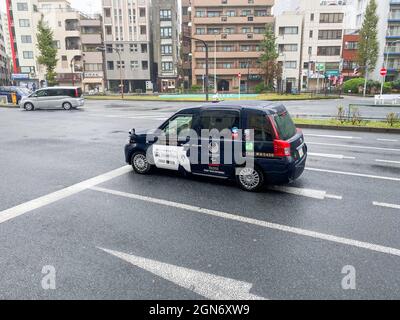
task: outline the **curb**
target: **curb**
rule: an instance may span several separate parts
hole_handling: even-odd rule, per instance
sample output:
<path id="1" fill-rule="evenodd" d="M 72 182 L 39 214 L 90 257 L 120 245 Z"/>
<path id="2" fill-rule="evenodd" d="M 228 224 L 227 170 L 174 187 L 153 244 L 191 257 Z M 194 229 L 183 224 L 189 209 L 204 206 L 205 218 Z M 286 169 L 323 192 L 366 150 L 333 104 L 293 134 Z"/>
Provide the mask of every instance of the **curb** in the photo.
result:
<path id="1" fill-rule="evenodd" d="M 400 128 L 383 128 L 363 127 L 341 126 L 322 125 L 310 124 L 296 124 L 296 127 L 304 129 L 316 129 L 346 131 L 363 132 L 384 133 L 395 133 L 400 134 Z"/>
<path id="2" fill-rule="evenodd" d="M 8 108 L 12 109 L 15 108 L 15 109 L 19 108 L 19 106 L 13 105 L 4 105 L 0 104 L 0 108 Z"/>

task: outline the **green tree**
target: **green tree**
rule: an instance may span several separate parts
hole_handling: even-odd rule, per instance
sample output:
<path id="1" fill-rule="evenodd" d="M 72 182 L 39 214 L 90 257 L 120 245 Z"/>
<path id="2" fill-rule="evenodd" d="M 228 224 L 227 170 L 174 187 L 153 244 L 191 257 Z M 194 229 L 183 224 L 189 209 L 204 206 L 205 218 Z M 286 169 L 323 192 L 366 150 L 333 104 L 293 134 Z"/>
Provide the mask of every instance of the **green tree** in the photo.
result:
<path id="1" fill-rule="evenodd" d="M 276 80 L 280 77 L 282 72 L 280 67 L 277 61 L 278 56 L 279 56 L 276 43 L 276 38 L 273 26 L 269 24 L 270 25 L 266 25 L 266 29 L 262 43 L 261 41 L 261 46 L 262 54 L 259 59 L 261 71 L 264 76 L 265 83 L 266 87 L 273 87 Z"/>
<path id="2" fill-rule="evenodd" d="M 365 15 L 360 33 L 360 38 L 358 46 L 358 62 L 362 69 L 364 76 L 374 71 L 378 59 L 379 53 L 379 43 L 377 38 L 378 28 L 378 24 L 379 18 L 377 14 L 377 4 L 375 0 L 370 0 L 370 1 L 366 9 Z"/>
<path id="3" fill-rule="evenodd" d="M 57 49 L 54 43 L 54 37 L 53 32 L 44 21 L 42 17 L 38 24 L 37 43 L 37 47 L 40 53 L 38 59 L 38 63 L 46 67 L 46 79 L 49 86 L 56 85 L 56 76 L 55 69 L 58 61 L 57 56 Z"/>

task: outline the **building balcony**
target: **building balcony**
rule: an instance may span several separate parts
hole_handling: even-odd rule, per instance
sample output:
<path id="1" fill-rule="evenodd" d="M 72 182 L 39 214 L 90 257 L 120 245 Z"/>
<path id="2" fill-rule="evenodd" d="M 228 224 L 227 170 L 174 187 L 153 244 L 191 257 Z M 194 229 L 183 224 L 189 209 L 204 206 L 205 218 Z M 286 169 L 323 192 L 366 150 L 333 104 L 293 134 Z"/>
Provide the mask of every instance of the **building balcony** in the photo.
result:
<path id="1" fill-rule="evenodd" d="M 251 40 L 258 41 L 262 41 L 264 38 L 264 34 L 250 33 L 232 34 L 223 33 L 219 34 L 208 34 L 202 35 L 198 34 L 194 34 L 193 37 L 204 41 L 213 42 L 216 40 L 219 41 L 253 41 Z"/>
<path id="2" fill-rule="evenodd" d="M 254 0 L 252 4 L 249 4 L 246 0 L 246 2 L 242 0 L 228 0 L 226 4 L 222 4 L 221 1 L 200 0 L 196 0 L 195 5 L 196 3 L 196 7 L 213 7 L 211 8 L 218 7 L 231 6 L 242 7 L 246 7 L 263 6 L 261 7 L 269 6 L 273 6 L 275 2 L 275 0 Z"/>
<path id="3" fill-rule="evenodd" d="M 81 42 L 84 44 L 101 44 L 102 42 L 102 38 L 100 34 L 81 34 Z"/>
<path id="4" fill-rule="evenodd" d="M 217 51 L 217 59 L 221 59 L 221 58 L 225 59 L 229 59 L 244 58 L 244 59 L 249 58 L 255 58 L 253 59 L 259 58 L 262 53 L 263 52 L 257 51 L 227 51 L 229 52 L 221 51 Z M 206 53 L 203 51 L 195 51 L 193 55 L 195 59 L 205 59 Z M 210 52 L 209 53 L 209 59 L 213 59 L 214 57 L 214 52 L 212 51 Z"/>
<path id="5" fill-rule="evenodd" d="M 235 77 L 240 73 L 245 76 L 249 73 L 250 74 L 260 74 L 260 69 L 254 68 L 246 69 L 248 68 L 243 68 L 237 67 L 239 68 L 221 69 L 217 68 L 216 70 L 216 74 L 221 76 L 222 75 L 226 75 L 235 76 Z M 195 76 L 201 76 L 205 74 L 207 70 L 200 68 L 195 68 L 193 72 Z M 209 68 L 209 74 L 213 73 L 214 72 L 214 68 L 210 67 Z"/>
<path id="6" fill-rule="evenodd" d="M 208 24 L 242 24 L 240 25 L 247 24 L 262 24 L 264 25 L 268 23 L 272 23 L 274 21 L 274 17 L 272 16 L 260 16 L 262 17 L 254 16 L 237 16 L 233 17 L 221 16 L 219 17 L 195 17 L 194 16 L 193 21 L 195 25 Z"/>

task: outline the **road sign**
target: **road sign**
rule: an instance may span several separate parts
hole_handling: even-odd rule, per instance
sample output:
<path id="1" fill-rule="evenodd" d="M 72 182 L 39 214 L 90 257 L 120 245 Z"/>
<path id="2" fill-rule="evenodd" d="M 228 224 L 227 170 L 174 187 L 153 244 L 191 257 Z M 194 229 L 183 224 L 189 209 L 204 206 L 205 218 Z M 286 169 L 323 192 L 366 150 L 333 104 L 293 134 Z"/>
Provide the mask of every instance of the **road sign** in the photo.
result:
<path id="1" fill-rule="evenodd" d="M 380 71 L 380 75 L 383 77 L 387 75 L 387 69 L 385 68 L 381 68 Z"/>

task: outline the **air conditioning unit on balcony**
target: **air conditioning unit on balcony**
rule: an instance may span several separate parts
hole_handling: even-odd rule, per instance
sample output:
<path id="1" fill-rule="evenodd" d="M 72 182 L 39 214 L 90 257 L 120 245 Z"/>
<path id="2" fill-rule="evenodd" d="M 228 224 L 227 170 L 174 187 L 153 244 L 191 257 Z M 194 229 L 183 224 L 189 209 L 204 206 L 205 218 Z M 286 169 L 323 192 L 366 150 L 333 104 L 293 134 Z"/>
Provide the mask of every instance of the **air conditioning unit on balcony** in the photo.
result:
<path id="1" fill-rule="evenodd" d="M 253 16 L 249 16 L 248 15 L 247 20 L 250 22 L 254 21 L 254 17 Z"/>
<path id="2" fill-rule="evenodd" d="M 222 33 L 221 35 L 221 39 L 227 39 L 227 34 L 226 33 Z"/>
<path id="3" fill-rule="evenodd" d="M 227 22 L 227 16 L 221 16 L 221 22 Z"/>
<path id="4" fill-rule="evenodd" d="M 252 39 L 253 37 L 253 33 L 248 33 L 247 36 L 248 39 Z"/>

